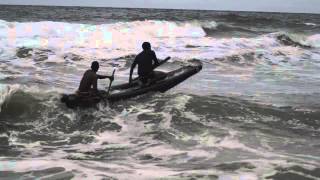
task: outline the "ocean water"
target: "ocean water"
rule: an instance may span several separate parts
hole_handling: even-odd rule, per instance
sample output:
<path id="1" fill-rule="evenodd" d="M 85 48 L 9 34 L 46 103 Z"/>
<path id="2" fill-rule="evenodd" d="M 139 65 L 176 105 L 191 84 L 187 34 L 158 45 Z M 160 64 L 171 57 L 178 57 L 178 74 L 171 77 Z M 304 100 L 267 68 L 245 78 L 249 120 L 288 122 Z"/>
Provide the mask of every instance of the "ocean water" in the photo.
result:
<path id="1" fill-rule="evenodd" d="M 0 179 L 187 179 L 254 180 L 258 179 L 297 180 L 320 179 L 320 15 L 308 14 L 293 14 L 168 10 L 59 7 L 0 6 Z M 141 43 L 145 41 L 150 41 L 159 59 L 171 56 L 171 60 L 158 69 L 169 71 L 185 64 L 190 60 L 197 59 L 203 62 L 202 71 L 165 93 L 150 93 L 124 101 L 99 105 L 88 109 L 68 109 L 59 101 L 61 93 L 73 93 L 77 88 L 83 72 L 90 67 L 91 61 L 98 60 L 101 64 L 99 74 L 110 74 L 116 67 L 115 84 L 128 81 L 129 67 L 136 54 L 141 51 Z M 99 80 L 99 89 L 105 89 L 109 82 L 105 80 Z"/>

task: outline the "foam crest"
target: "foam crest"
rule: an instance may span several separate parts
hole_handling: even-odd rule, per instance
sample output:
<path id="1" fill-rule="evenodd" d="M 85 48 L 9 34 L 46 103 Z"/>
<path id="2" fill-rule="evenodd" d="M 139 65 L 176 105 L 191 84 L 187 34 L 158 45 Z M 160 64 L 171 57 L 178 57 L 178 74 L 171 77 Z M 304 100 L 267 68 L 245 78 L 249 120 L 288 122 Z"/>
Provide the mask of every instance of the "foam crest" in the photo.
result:
<path id="1" fill-rule="evenodd" d="M 121 22 L 110 24 L 93 25 L 85 24 L 74 24 L 62 22 L 53 22 L 49 21 L 24 23 L 0 21 L 0 37 L 7 38 L 7 42 L 13 46 L 45 47 L 66 48 L 70 48 L 75 46 L 82 47 L 102 48 L 109 47 L 119 47 L 123 48 L 127 45 L 138 44 L 140 49 L 141 41 L 156 37 L 170 37 L 174 38 L 179 37 L 202 37 L 206 35 L 201 26 L 190 23 L 180 23 L 165 21 L 155 21 L 147 20 L 145 21 Z"/>
<path id="2" fill-rule="evenodd" d="M 303 24 L 306 24 L 304 25 L 311 26 L 317 26 L 317 24 L 308 22 Z"/>
<path id="3" fill-rule="evenodd" d="M 6 85 L 0 84 L 0 111 L 1 113 L 1 108 L 4 102 L 8 100 L 19 88 L 19 85 Z"/>
<path id="4" fill-rule="evenodd" d="M 314 47 L 319 48 L 320 48 L 320 34 L 316 34 L 316 35 L 309 36 L 306 41 L 307 43 Z"/>
<path id="5" fill-rule="evenodd" d="M 253 52 L 259 50 L 272 51 L 272 48 L 285 45 L 292 46 L 306 47 L 309 45 L 316 47 L 320 45 L 319 35 L 307 37 L 300 37 L 282 32 L 267 34 L 253 38 L 221 38 L 217 39 L 207 36 L 203 28 L 217 28 L 218 24 L 214 21 L 202 22 L 198 21 L 184 22 L 147 20 L 143 21 L 121 22 L 107 24 L 94 25 L 86 24 L 75 24 L 63 22 L 52 22 L 48 21 L 23 23 L 0 21 L 0 36 L 3 40 L 1 49 L 5 49 L 1 56 L 6 55 L 12 51 L 22 47 L 29 48 L 46 49 L 55 53 L 70 54 L 75 54 L 87 58 L 115 58 L 131 54 L 135 54 L 141 50 L 141 45 L 143 41 L 150 41 L 160 57 L 169 54 L 173 57 L 184 59 L 188 57 L 209 59 L 218 58 L 238 53 L 240 50 L 243 51 Z"/>

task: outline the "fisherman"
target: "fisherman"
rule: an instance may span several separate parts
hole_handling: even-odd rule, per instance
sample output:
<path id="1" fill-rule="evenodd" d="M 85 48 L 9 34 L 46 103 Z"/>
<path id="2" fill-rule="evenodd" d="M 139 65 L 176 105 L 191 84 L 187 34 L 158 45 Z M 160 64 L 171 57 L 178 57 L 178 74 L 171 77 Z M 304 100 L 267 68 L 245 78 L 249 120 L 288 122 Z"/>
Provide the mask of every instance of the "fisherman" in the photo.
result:
<path id="1" fill-rule="evenodd" d="M 153 67 L 158 64 L 159 64 L 159 62 L 154 51 L 152 50 L 151 49 L 151 44 L 148 42 L 144 42 L 142 45 L 143 51 L 136 56 L 134 61 L 132 65 L 130 70 L 129 83 L 133 82 L 132 81 L 132 74 L 135 67 L 138 63 L 138 71 L 139 79 L 142 83 L 143 84 L 147 84 L 149 79 L 151 79 L 153 76 Z"/>
<path id="2" fill-rule="evenodd" d="M 99 69 L 99 64 L 97 61 L 93 61 L 91 65 L 91 69 L 87 70 L 84 74 L 80 83 L 78 91 L 78 94 L 83 95 L 94 95 L 98 94 L 98 92 L 97 83 L 98 79 L 102 79 L 109 78 L 111 82 L 112 80 L 113 82 L 114 78 L 113 76 L 105 76 L 96 74 Z"/>

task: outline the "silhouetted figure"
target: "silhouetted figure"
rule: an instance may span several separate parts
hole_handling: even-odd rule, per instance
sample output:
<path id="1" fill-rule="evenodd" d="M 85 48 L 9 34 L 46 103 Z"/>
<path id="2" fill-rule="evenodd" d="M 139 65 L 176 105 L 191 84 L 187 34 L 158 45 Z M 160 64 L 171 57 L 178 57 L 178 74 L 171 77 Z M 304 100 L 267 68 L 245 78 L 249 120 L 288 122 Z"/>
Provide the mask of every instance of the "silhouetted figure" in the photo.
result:
<path id="1" fill-rule="evenodd" d="M 96 73 L 99 69 L 99 64 L 97 61 L 93 61 L 91 65 L 91 69 L 87 70 L 84 74 L 80 83 L 78 91 L 78 94 L 83 95 L 88 95 L 97 94 L 98 92 L 97 83 L 98 79 L 102 79 L 109 78 L 111 82 L 112 80 L 113 82 L 114 78 L 113 76 L 105 76 L 96 74 Z"/>
<path id="2" fill-rule="evenodd" d="M 142 45 L 143 51 L 137 55 L 132 65 L 130 70 L 129 83 L 131 83 L 132 79 L 132 74 L 135 67 L 138 63 L 138 70 L 139 80 L 144 84 L 146 84 L 148 81 L 149 78 L 150 80 L 153 76 L 153 66 L 159 63 L 155 53 L 152 49 L 151 51 L 151 44 L 148 42 L 144 42 Z"/>

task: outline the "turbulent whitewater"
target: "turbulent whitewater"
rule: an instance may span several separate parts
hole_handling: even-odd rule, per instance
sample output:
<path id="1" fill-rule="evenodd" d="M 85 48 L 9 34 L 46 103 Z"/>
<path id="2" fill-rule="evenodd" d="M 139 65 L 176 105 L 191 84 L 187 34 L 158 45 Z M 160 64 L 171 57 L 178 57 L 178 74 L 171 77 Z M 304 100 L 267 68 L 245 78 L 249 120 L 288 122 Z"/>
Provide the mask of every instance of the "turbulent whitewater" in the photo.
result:
<path id="1" fill-rule="evenodd" d="M 52 7 L 0 6 L 0 179 L 36 178 L 51 179 L 226 179 L 320 179 L 320 139 L 320 16 L 312 14 L 286 14 L 171 10 Z M 111 74 L 113 69 L 117 69 L 114 85 L 128 81 L 129 68 L 143 41 L 150 41 L 160 60 L 171 55 L 171 60 L 158 69 L 167 72 L 178 68 L 196 59 L 202 62 L 203 68 L 201 72 L 164 94 L 150 93 L 116 103 L 101 103 L 96 108 L 82 109 L 68 109 L 59 100 L 62 93 L 72 93 L 77 89 L 81 76 L 94 59 L 101 63 L 100 74 Z M 105 89 L 110 82 L 103 80 L 99 82 L 99 89 Z"/>

